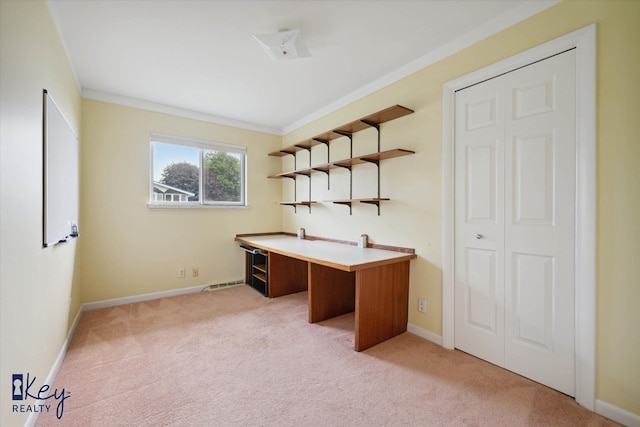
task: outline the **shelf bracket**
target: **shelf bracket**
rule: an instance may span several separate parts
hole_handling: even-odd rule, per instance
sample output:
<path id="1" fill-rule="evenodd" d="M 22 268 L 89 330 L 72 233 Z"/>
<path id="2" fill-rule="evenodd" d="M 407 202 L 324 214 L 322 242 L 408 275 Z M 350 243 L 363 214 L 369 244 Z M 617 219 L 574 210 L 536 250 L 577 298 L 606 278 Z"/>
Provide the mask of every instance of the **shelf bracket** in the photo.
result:
<path id="1" fill-rule="evenodd" d="M 317 168 L 311 168 L 315 171 L 325 173 L 327 176 L 327 189 L 330 190 L 330 182 L 329 173 L 329 169 L 325 170 Z"/>
<path id="2" fill-rule="evenodd" d="M 309 215 L 311 212 L 311 189 L 312 191 L 311 184 L 311 174 L 309 171 L 308 178 L 308 186 L 309 206 L 308 204 L 309 210 Z"/>
<path id="3" fill-rule="evenodd" d="M 294 175 L 290 178 L 293 179 L 293 200 L 297 200 L 298 196 L 298 181 Z M 294 151 L 293 156 L 293 170 L 294 170 L 298 169 L 298 156 Z M 293 213 L 298 213 L 298 208 L 297 210 L 296 205 L 293 205 Z"/>
<path id="4" fill-rule="evenodd" d="M 330 160 L 330 147 L 329 140 L 318 138 L 317 137 L 312 139 L 326 146 L 327 148 L 327 164 Z"/>
<path id="5" fill-rule="evenodd" d="M 353 158 L 353 133 L 339 130 L 332 130 L 336 133 L 345 136 L 349 138 L 350 158 Z M 345 168 L 349 170 L 350 180 L 350 189 L 349 198 L 352 199 L 353 179 L 352 169 L 351 166 L 337 165 L 337 166 Z M 352 213 L 352 207 L 350 202 L 349 206 L 350 216 Z"/>
<path id="6" fill-rule="evenodd" d="M 311 204 L 316 202 L 308 201 L 310 202 L 297 202 L 293 201 L 295 202 L 285 202 L 281 203 L 281 205 L 286 206 L 290 206 L 294 208 L 294 213 L 297 213 L 297 207 L 300 206 L 307 206 L 309 210 L 309 213 L 311 213 Z"/>
<path id="7" fill-rule="evenodd" d="M 368 163 L 375 164 L 377 168 L 377 198 L 380 199 L 380 161 L 375 159 L 373 159 L 361 158 L 361 160 Z M 362 201 L 362 203 L 374 204 L 377 206 L 378 216 L 380 216 L 380 205 L 379 201 Z"/>
<path id="8" fill-rule="evenodd" d="M 369 201 L 371 200 L 361 200 L 360 202 L 365 204 L 369 204 L 376 205 L 377 207 L 377 213 L 379 217 L 380 215 L 380 202 L 377 200 Z"/>
<path id="9" fill-rule="evenodd" d="M 295 176 L 293 178 L 292 176 L 294 183 L 294 196 L 293 200 L 296 201 L 297 199 L 297 180 Z M 294 153 L 293 158 L 294 156 L 294 170 L 297 170 L 297 154 Z M 297 209 L 295 205 L 294 206 L 294 213 L 297 213 Z"/>
<path id="10" fill-rule="evenodd" d="M 332 132 L 336 133 L 340 135 L 345 136 L 348 138 L 349 138 L 350 144 L 350 158 L 353 157 L 353 133 L 340 130 L 333 130 Z"/>
<path id="11" fill-rule="evenodd" d="M 297 172 L 296 175 L 300 175 L 307 176 L 309 180 L 309 189 L 308 193 L 309 197 L 309 202 L 311 202 L 311 172 L 307 173 Z M 309 168 L 311 168 L 311 147 L 300 145 L 293 145 L 300 149 L 308 152 L 309 156 Z M 294 200 L 297 200 L 297 181 L 294 187 L 295 194 L 294 195 Z M 294 160 L 294 170 L 298 168 Z M 311 213 L 311 207 L 309 203 L 309 213 Z M 297 213 L 297 209 L 296 211 L 295 213 Z M 295 204 L 294 207 L 295 209 Z"/>
<path id="12" fill-rule="evenodd" d="M 380 125 L 376 123 L 369 121 L 365 120 L 361 120 L 361 122 L 367 125 L 376 129 L 377 131 L 377 140 L 378 152 L 380 152 L 380 138 Z"/>
<path id="13" fill-rule="evenodd" d="M 352 192 L 353 188 L 352 182 L 353 184 L 353 179 L 352 166 L 350 165 L 346 165 L 336 164 L 337 167 L 340 167 L 349 170 L 350 183 L 349 188 L 350 186 L 349 199 L 353 198 Z M 352 214 L 352 207 L 351 202 L 337 202 L 340 204 L 344 204 L 349 206 L 349 212 L 351 216 Z"/>
<path id="14" fill-rule="evenodd" d="M 346 169 L 350 171 L 352 170 L 352 166 L 350 165 L 344 165 L 339 163 L 335 163 L 335 166 L 338 167 Z"/>
<path id="15" fill-rule="evenodd" d="M 348 206 L 349 210 L 349 214 L 352 215 L 352 202 L 350 201 L 334 201 L 331 203 L 338 204 Z"/>
<path id="16" fill-rule="evenodd" d="M 319 142 L 327 147 L 327 163 L 330 163 L 330 145 L 329 140 L 327 140 L 319 138 L 313 138 L 314 140 Z M 330 176 L 328 168 L 326 171 L 318 169 L 313 169 L 315 170 L 326 173 L 327 177 L 327 189 L 330 190 Z"/>
<path id="17" fill-rule="evenodd" d="M 313 170 L 317 172 L 321 172 L 327 174 L 328 176 L 328 170 L 324 170 L 316 167 L 312 167 Z"/>
<path id="18" fill-rule="evenodd" d="M 350 138 L 352 137 L 352 133 L 350 132 L 343 131 L 341 130 L 335 129 L 331 131 L 340 135 L 349 137 Z"/>
<path id="19" fill-rule="evenodd" d="M 310 152 L 310 147 L 305 146 L 301 145 L 293 145 L 296 147 L 302 149 L 300 150 L 305 150 L 309 152 Z"/>
<path id="20" fill-rule="evenodd" d="M 376 159 L 369 159 L 365 157 L 361 157 L 360 159 L 364 162 L 365 162 L 369 163 L 374 164 L 379 167 L 379 165 L 380 161 Z"/>

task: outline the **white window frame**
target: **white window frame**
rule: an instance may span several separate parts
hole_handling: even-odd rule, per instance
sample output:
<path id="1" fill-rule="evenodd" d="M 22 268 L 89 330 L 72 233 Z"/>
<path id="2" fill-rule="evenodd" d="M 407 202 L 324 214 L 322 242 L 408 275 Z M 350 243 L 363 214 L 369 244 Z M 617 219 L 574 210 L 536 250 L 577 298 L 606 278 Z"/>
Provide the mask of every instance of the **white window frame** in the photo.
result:
<path id="1" fill-rule="evenodd" d="M 149 179 L 149 197 L 148 208 L 228 208 L 247 207 L 247 151 L 246 146 L 236 145 L 184 137 L 174 136 L 155 133 L 150 133 L 149 138 L 150 153 L 149 160 L 150 164 Z M 157 200 L 154 194 L 154 143 L 162 143 L 196 148 L 200 150 L 199 161 L 199 169 L 200 173 L 199 188 L 200 200 L 189 202 L 170 202 Z M 221 151 L 228 153 L 240 154 L 240 164 L 241 188 L 240 201 L 235 202 L 229 201 L 205 201 L 203 187 L 203 154 L 204 150 Z"/>

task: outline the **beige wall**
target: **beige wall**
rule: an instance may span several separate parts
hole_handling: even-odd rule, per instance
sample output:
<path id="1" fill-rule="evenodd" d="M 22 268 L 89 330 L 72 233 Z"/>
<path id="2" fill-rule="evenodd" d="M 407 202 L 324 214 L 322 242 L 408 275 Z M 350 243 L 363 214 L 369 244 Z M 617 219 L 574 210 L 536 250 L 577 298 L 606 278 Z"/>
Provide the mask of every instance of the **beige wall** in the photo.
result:
<path id="1" fill-rule="evenodd" d="M 640 186 L 640 119 L 640 107 L 637 101 L 640 96 L 640 1 L 619 1 L 615 2 L 599 2 L 594 9 L 599 26 L 598 51 L 598 152 L 598 214 L 597 293 L 597 393 L 601 399 L 640 415 L 640 311 L 637 306 L 640 301 Z"/>
<path id="2" fill-rule="evenodd" d="M 42 246 L 42 90 L 46 87 L 76 133 L 80 133 L 81 102 L 80 93 L 55 27 L 45 3 L 41 1 L 18 2 L 1 0 L 0 5 L 0 151 L 0 385 L 0 426 L 15 426 L 24 424 L 27 414 L 12 413 L 9 389 L 12 373 L 29 373 L 37 378 L 35 384 L 38 388 L 43 384 L 65 340 L 70 322 L 76 315 L 80 306 L 80 287 L 73 272 L 78 270 L 77 241 L 46 248 Z"/>
<path id="3" fill-rule="evenodd" d="M 84 219 L 81 234 L 83 301 L 89 302 L 195 286 L 239 280 L 244 278 L 243 254 L 233 239 L 236 233 L 280 230 L 282 213 L 274 202 L 279 197 L 280 187 L 264 178 L 275 171 L 277 166 L 265 161 L 267 153 L 279 147 L 282 137 L 91 100 L 83 100 L 83 143 L 81 155 L 81 214 Z M 194 138 L 247 146 L 248 162 L 248 208 L 148 209 L 150 166 L 149 132 Z M 187 278 L 178 279 L 178 270 L 187 268 Z M 192 267 L 199 267 L 199 277 L 191 277 Z"/>
<path id="4" fill-rule="evenodd" d="M 379 218 L 372 206 L 355 206 L 351 217 L 346 207 L 328 204 L 314 206 L 311 213 L 284 208 L 283 229 L 293 232 L 299 227 L 305 227 L 308 234 L 355 240 L 360 233 L 368 233 L 374 242 L 417 248 L 418 259 L 412 262 L 410 289 L 410 322 L 437 335 L 441 334 L 442 242 L 442 85 L 446 82 L 593 23 L 598 23 L 597 50 L 598 145 L 597 320 L 597 398 L 636 414 L 640 414 L 640 345 L 637 332 L 640 328 L 640 311 L 635 307 L 640 299 L 640 224 L 640 168 L 639 118 L 640 32 L 640 1 L 566 1 L 552 8 L 285 136 L 283 145 L 289 145 L 391 105 L 400 104 L 415 110 L 414 114 L 382 126 L 382 150 L 400 147 L 417 151 L 415 155 L 382 162 L 382 196 L 393 199 L 382 206 Z M 332 189 L 328 190 L 324 174 L 315 174 L 312 179 L 312 199 L 320 201 L 348 196 L 348 178 L 338 171 L 332 178 Z M 371 196 L 372 187 L 362 188 L 364 182 L 374 182 L 368 166 L 359 166 L 354 173 L 354 182 L 364 191 L 353 196 Z M 354 136 L 354 154 L 371 151 L 372 137 L 370 130 Z M 332 144 L 332 159 L 348 157 L 343 150 L 348 144 L 344 139 Z M 326 162 L 326 148 L 313 148 L 314 163 Z M 306 178 L 299 178 L 299 198 L 308 198 Z M 417 297 L 427 299 L 427 315 L 417 313 Z M 291 182 L 283 184 L 283 200 L 293 198 Z M 282 168 L 291 169 L 291 159 L 284 159 Z"/>
<path id="5" fill-rule="evenodd" d="M 2 57 L 0 64 L 0 263 L 0 384 L 9 384 L 11 373 L 30 372 L 43 381 L 64 341 L 70 319 L 74 318 L 81 303 L 232 280 L 243 276 L 242 256 L 233 241 L 234 233 L 304 228 L 311 234 L 355 240 L 360 233 L 369 233 L 373 242 L 414 247 L 420 257 L 411 264 L 410 322 L 435 334 L 441 334 L 442 148 L 442 84 L 455 78 L 592 23 L 598 23 L 598 118 L 597 399 L 640 415 L 640 339 L 640 313 L 635 306 L 640 299 L 640 225 L 640 187 L 639 100 L 640 50 L 640 1 L 567 1 L 296 131 L 280 137 L 90 100 L 82 101 L 45 2 L 0 0 L 0 38 Z M 283 168 L 279 159 L 266 157 L 268 152 L 396 103 L 412 108 L 416 113 L 382 126 L 382 149 L 401 147 L 417 151 L 415 155 L 382 162 L 382 196 L 390 197 L 378 217 L 373 206 L 355 205 L 351 217 L 346 207 L 328 204 L 314 206 L 312 212 L 274 205 L 274 201 L 291 199 L 291 183 L 264 179 Z M 149 131 L 247 145 L 249 156 L 249 209 L 148 210 Z M 41 248 L 41 89 L 47 87 L 75 130 L 81 131 L 81 238 L 66 245 Z M 347 176 L 341 171 L 332 172 L 330 191 L 324 174 L 313 175 L 314 200 L 346 197 Z M 354 197 L 369 196 L 376 192 L 374 169 L 370 166 L 359 166 L 354 173 Z M 375 151 L 375 132 L 365 130 L 354 139 L 354 154 Z M 19 425 L 25 418 L 0 409 L 0 425 Z M 199 278 L 177 279 L 178 268 L 200 267 Z M 418 314 L 414 302 L 418 296 L 428 299 L 428 314 Z M 344 141 L 334 142 L 332 159 L 346 157 Z M 299 179 L 299 194 L 306 197 L 306 178 Z M 0 408 L 9 408 L 7 393 L 1 393 Z M 323 159 L 327 152 L 318 146 L 313 155 Z"/>

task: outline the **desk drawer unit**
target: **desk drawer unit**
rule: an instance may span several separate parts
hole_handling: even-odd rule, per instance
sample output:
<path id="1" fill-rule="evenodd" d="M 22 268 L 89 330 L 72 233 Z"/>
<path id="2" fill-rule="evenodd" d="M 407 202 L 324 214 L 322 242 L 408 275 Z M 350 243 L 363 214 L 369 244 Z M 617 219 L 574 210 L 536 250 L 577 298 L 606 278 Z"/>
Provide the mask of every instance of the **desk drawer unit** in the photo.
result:
<path id="1" fill-rule="evenodd" d="M 246 261 L 245 280 L 247 284 L 260 293 L 265 296 L 269 296 L 268 275 L 268 253 L 261 249 L 252 247 L 248 245 L 243 244 L 239 246 L 246 252 Z"/>

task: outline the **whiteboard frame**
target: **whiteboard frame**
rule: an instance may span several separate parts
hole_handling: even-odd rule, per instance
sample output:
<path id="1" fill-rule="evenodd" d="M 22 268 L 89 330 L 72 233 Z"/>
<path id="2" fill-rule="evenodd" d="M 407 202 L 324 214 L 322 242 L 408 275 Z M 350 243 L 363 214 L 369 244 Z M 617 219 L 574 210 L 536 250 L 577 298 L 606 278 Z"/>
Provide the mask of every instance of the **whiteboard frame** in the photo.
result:
<path id="1" fill-rule="evenodd" d="M 78 138 L 66 119 L 45 88 L 43 94 L 43 247 L 47 247 L 64 242 L 71 238 L 77 237 L 77 229 L 79 206 L 79 179 Z"/>

